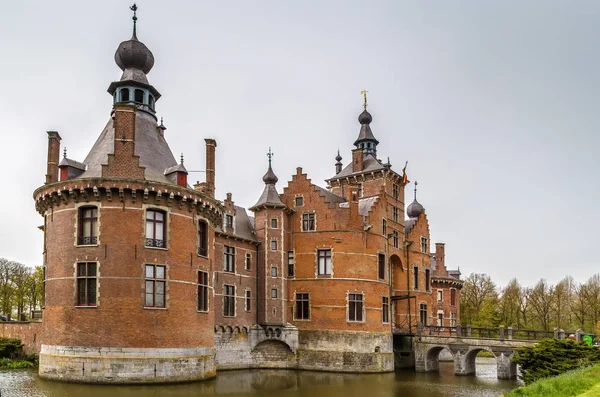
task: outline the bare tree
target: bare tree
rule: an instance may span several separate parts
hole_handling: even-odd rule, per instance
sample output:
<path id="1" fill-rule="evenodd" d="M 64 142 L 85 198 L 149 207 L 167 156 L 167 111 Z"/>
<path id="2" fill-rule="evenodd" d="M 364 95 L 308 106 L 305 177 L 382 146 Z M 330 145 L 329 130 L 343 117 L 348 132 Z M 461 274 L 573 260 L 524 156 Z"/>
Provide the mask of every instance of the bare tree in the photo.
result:
<path id="1" fill-rule="evenodd" d="M 553 312 L 553 301 L 552 297 L 554 293 L 554 287 L 548 284 L 545 279 L 541 279 L 532 290 L 529 298 L 532 310 L 532 313 L 538 324 L 540 326 L 545 330 L 550 330 L 550 328 Z"/>
<path id="2" fill-rule="evenodd" d="M 12 276 L 12 281 L 14 292 L 13 306 L 16 306 L 17 312 L 17 320 L 25 320 L 23 315 L 25 308 L 28 294 L 28 290 L 31 272 L 31 268 L 27 267 L 20 263 L 15 263 Z"/>
<path id="3" fill-rule="evenodd" d="M 14 291 L 13 284 L 13 274 L 15 270 L 17 263 L 4 258 L 0 258 L 0 308 L 4 314 L 10 318 L 12 310 L 12 299 Z"/>
<path id="4" fill-rule="evenodd" d="M 502 291 L 499 301 L 499 310 L 502 323 L 506 326 L 511 326 L 520 328 L 521 322 L 520 310 L 521 295 L 522 289 L 517 279 L 511 279 L 507 285 Z"/>

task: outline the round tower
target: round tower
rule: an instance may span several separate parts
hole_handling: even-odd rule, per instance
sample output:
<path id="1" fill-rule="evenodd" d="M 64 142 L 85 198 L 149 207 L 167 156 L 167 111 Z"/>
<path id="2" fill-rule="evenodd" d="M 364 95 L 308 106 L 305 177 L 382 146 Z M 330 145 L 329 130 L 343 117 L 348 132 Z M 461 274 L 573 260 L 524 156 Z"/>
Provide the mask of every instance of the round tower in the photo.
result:
<path id="1" fill-rule="evenodd" d="M 111 118 L 83 162 L 78 162 L 65 157 L 58 166 L 61 138 L 57 132 L 49 132 L 47 182 L 33 193 L 37 210 L 44 217 L 45 300 L 39 371 L 40 377 L 57 380 L 98 383 L 135 383 L 189 381 L 215 377 L 214 350 L 214 318 L 210 272 L 214 256 L 214 229 L 222 220 L 223 206 L 209 194 L 191 189 L 187 183 L 187 172 L 182 161 L 177 162 L 164 137 L 165 127 L 156 123 L 155 104 L 161 95 L 146 79 L 154 63 L 153 53 L 136 38 L 137 8 L 134 4 L 134 31 L 131 39 L 120 44 L 115 55 L 116 64 L 123 70 L 121 80 L 111 83 L 108 91 L 114 97 Z"/>

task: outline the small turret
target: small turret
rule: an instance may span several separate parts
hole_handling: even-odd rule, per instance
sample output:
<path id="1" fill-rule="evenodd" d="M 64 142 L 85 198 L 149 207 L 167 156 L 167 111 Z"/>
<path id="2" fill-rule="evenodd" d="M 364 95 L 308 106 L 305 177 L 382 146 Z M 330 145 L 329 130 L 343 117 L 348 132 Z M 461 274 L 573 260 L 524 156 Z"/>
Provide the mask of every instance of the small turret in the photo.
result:
<path id="1" fill-rule="evenodd" d="M 417 201 L 416 195 L 418 182 L 416 180 L 415 182 L 414 197 L 414 201 L 409 205 L 406 212 L 409 217 L 412 218 L 418 218 L 420 214 L 424 211 L 424 207 Z"/>
<path id="2" fill-rule="evenodd" d="M 336 161 L 335 168 L 336 166 L 336 175 L 340 173 L 342 169 L 342 165 L 343 165 L 341 162 L 342 158 L 338 148 L 337 156 L 335 157 Z"/>

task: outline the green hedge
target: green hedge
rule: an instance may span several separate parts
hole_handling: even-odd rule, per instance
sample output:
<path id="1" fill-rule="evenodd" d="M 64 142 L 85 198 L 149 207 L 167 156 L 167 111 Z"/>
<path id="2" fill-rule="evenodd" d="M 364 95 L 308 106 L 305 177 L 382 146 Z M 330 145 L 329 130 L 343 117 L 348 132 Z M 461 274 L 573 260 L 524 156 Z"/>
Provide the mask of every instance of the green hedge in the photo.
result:
<path id="1" fill-rule="evenodd" d="M 539 380 L 526 386 L 515 389 L 509 393 L 504 395 L 504 397 L 573 397 L 578 396 L 588 391 L 600 383 L 600 366 L 595 366 L 574 370 L 558 376 Z"/>
<path id="2" fill-rule="evenodd" d="M 0 358 L 5 358 L 14 359 L 23 357 L 23 346 L 22 342 L 18 339 L 14 338 L 0 338 Z"/>
<path id="3" fill-rule="evenodd" d="M 528 384 L 543 378 L 556 376 L 571 370 L 592 365 L 596 363 L 600 363 L 600 348 L 569 340 L 546 339 L 532 346 L 525 347 L 518 349 L 516 354 L 512 361 L 521 366 L 521 378 Z"/>

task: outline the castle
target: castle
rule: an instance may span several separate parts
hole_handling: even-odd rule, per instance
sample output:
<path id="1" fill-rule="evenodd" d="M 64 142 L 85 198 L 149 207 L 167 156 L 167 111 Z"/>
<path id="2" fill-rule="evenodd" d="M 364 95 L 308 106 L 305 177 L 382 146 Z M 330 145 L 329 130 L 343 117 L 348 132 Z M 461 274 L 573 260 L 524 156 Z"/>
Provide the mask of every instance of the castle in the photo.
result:
<path id="1" fill-rule="evenodd" d="M 206 181 L 190 186 L 183 158 L 178 163 L 167 144 L 164 126 L 155 115 L 160 93 L 146 78 L 154 63 L 153 53 L 137 38 L 135 12 L 133 37 L 119 45 L 114 58 L 123 75 L 107 89 L 114 99 L 111 117 L 83 162 L 61 157 L 59 132 L 49 130 L 46 182 L 33 193 L 37 211 L 43 216 L 45 289 L 39 372 L 43 378 L 82 382 L 115 383 L 170 382 L 198 380 L 215 377 L 217 370 L 243 368 L 287 368 L 355 372 L 385 372 L 394 370 L 393 334 L 413 334 L 419 326 L 456 327 L 460 316 L 460 272 L 446 270 L 443 244 L 437 243 L 432 254 L 427 215 L 415 197 L 405 210 L 406 172 L 399 173 L 377 157 L 378 142 L 370 126 L 372 118 L 365 106 L 358 118 L 360 127 L 350 163 L 343 165 L 339 153 L 326 188 L 316 185 L 300 168 L 281 191 L 270 157 L 261 192 L 257 182 L 257 202 L 248 210 L 235 205 L 230 192 L 222 202 L 215 197 L 217 141 L 206 138 Z"/>

